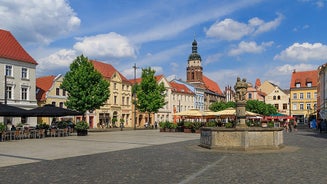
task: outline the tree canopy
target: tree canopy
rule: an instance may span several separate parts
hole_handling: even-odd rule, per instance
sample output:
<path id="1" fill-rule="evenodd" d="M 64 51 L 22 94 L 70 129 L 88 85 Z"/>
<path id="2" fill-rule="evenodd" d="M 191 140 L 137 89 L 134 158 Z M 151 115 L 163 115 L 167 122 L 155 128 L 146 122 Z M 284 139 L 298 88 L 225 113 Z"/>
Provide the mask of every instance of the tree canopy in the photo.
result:
<path id="1" fill-rule="evenodd" d="M 137 99 L 135 103 L 138 110 L 141 112 L 145 113 L 145 112 L 149 114 L 149 118 L 151 113 L 157 113 L 159 109 L 163 107 L 166 104 L 165 99 L 165 88 L 163 83 L 158 84 L 155 78 L 155 70 L 152 70 L 149 66 L 149 68 L 142 69 L 142 77 L 141 75 L 142 80 L 139 85 L 135 85 L 135 88 Z"/>
<path id="2" fill-rule="evenodd" d="M 273 105 L 264 103 L 264 102 L 256 100 L 248 100 L 246 104 L 246 110 L 252 112 L 267 116 L 273 114 L 277 113 L 277 111 L 275 107 Z M 216 103 L 212 103 L 209 108 L 212 111 L 220 111 L 228 108 L 231 107 L 235 108 L 236 107 L 236 103 L 234 102 L 214 102 Z"/>
<path id="3" fill-rule="evenodd" d="M 235 108 L 236 107 L 236 103 L 231 101 L 227 102 L 218 102 L 212 103 L 209 107 L 210 110 L 213 111 L 220 111 L 228 108 L 231 107 Z"/>
<path id="4" fill-rule="evenodd" d="M 84 113 L 87 111 L 92 111 L 98 108 L 103 105 L 108 99 L 110 94 L 109 87 L 109 82 L 103 78 L 101 74 L 97 71 L 96 71 L 91 62 L 89 62 L 88 58 L 81 55 L 76 58 L 70 65 L 70 71 L 67 72 L 60 87 L 68 92 L 68 97 L 65 103 L 67 107 Z"/>
<path id="5" fill-rule="evenodd" d="M 258 113 L 266 116 L 277 113 L 277 110 L 273 105 L 264 103 L 264 102 L 256 100 L 248 100 L 246 104 L 246 110 L 256 113 Z"/>

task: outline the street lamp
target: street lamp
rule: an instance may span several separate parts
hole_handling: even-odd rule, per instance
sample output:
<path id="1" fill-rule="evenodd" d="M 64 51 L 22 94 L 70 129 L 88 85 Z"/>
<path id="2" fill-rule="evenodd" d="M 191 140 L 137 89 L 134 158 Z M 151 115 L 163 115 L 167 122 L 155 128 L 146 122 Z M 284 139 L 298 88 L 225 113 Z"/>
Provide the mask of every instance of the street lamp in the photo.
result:
<path id="1" fill-rule="evenodd" d="M 134 71 L 134 82 L 133 89 L 134 87 L 133 92 L 133 96 L 134 112 L 134 130 L 136 130 L 136 120 L 137 122 L 136 113 L 136 91 L 135 87 L 136 83 L 136 70 L 138 67 L 137 68 L 136 64 L 135 62 L 133 67 Z"/>
<path id="2" fill-rule="evenodd" d="M 5 76 L 4 80 L 5 78 L 4 89 L 4 103 L 7 104 L 7 97 L 8 99 L 7 94 L 7 74 L 5 74 L 4 78 Z"/>

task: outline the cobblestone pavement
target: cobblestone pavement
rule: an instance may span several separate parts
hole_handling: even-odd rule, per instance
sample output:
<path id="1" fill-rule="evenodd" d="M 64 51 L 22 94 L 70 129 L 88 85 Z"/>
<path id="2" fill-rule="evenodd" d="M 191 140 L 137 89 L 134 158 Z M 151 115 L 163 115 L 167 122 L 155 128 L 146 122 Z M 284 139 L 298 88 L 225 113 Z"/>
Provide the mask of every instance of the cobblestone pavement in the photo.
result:
<path id="1" fill-rule="evenodd" d="M 23 163 L 0 167 L 0 183 L 120 183 L 131 183 L 135 184 L 160 183 L 192 184 L 203 183 L 299 183 L 327 183 L 327 133 L 320 133 L 316 130 L 300 129 L 296 132 L 284 133 L 284 142 L 286 147 L 278 151 L 225 152 L 199 148 L 199 135 L 179 133 L 161 133 L 155 130 L 95 133 L 83 138 L 75 136 L 64 138 L 47 138 L 43 140 L 49 145 L 59 142 L 63 147 L 71 142 L 78 145 L 86 143 L 97 149 L 83 154 L 70 154 L 63 148 L 55 152 L 62 155 L 45 157 L 37 152 L 32 153 L 26 152 L 25 153 L 37 155 L 31 163 Z M 4 144 L 0 143 L 0 157 L 9 158 L 8 154 L 15 155 L 19 159 L 28 159 L 23 156 L 17 156 L 17 152 L 4 153 L 3 148 L 14 149 L 7 145 L 15 144 L 15 142 Z M 42 141 L 41 148 L 36 145 L 37 150 L 46 149 Z M 76 146 L 79 152 L 84 150 Z M 27 144 L 30 140 L 22 140 Z M 97 148 L 99 146 L 105 146 L 105 148 Z M 121 145 L 130 145 L 125 147 Z M 31 140 L 37 142 L 39 140 Z"/>

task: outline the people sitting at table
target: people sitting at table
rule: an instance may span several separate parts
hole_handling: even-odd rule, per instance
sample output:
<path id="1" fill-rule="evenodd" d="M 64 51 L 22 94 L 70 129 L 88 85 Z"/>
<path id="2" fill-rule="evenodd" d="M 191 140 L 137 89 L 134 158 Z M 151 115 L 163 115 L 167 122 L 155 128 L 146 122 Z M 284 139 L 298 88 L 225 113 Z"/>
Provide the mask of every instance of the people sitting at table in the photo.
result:
<path id="1" fill-rule="evenodd" d="M 13 124 L 11 127 L 11 131 L 15 131 L 16 129 L 16 128 Z"/>

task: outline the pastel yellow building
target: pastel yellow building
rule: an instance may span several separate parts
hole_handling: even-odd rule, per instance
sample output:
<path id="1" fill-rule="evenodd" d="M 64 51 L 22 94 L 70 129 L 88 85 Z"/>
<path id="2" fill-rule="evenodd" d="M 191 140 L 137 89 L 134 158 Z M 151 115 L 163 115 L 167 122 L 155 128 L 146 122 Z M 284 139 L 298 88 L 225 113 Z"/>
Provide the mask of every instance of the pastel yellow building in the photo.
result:
<path id="1" fill-rule="evenodd" d="M 315 115 L 317 108 L 317 88 L 318 76 L 318 72 L 317 70 L 313 70 L 311 71 L 303 71 L 299 72 L 293 71 L 290 86 L 290 113 L 294 118 L 295 116 L 297 120 L 302 123 L 308 121 L 310 117 L 315 117 Z"/>
<path id="2" fill-rule="evenodd" d="M 89 123 L 91 128 L 119 127 L 121 122 L 126 127 L 133 127 L 132 118 L 132 84 L 119 72 L 111 65 L 107 63 L 99 62 L 100 61 L 90 60 L 96 70 L 101 73 L 104 78 L 109 81 L 110 85 L 109 87 L 110 95 L 108 99 L 104 105 L 97 109 L 93 113 L 92 117 L 93 118 L 89 117 Z"/>
<path id="3" fill-rule="evenodd" d="M 58 107 L 66 108 L 67 107 L 63 104 L 66 102 L 67 98 L 67 92 L 64 90 L 60 88 L 60 86 L 63 80 L 63 76 L 60 74 L 56 76 L 53 75 L 40 77 L 36 79 L 36 97 L 38 106 L 43 106 L 46 104 L 51 104 Z M 53 117 L 38 117 L 37 120 L 38 123 L 42 123 L 41 122 L 49 124 L 53 121 Z M 56 120 L 60 120 L 64 118 L 63 117 L 60 117 Z M 73 119 L 73 117 L 65 117 L 68 119 Z"/>

